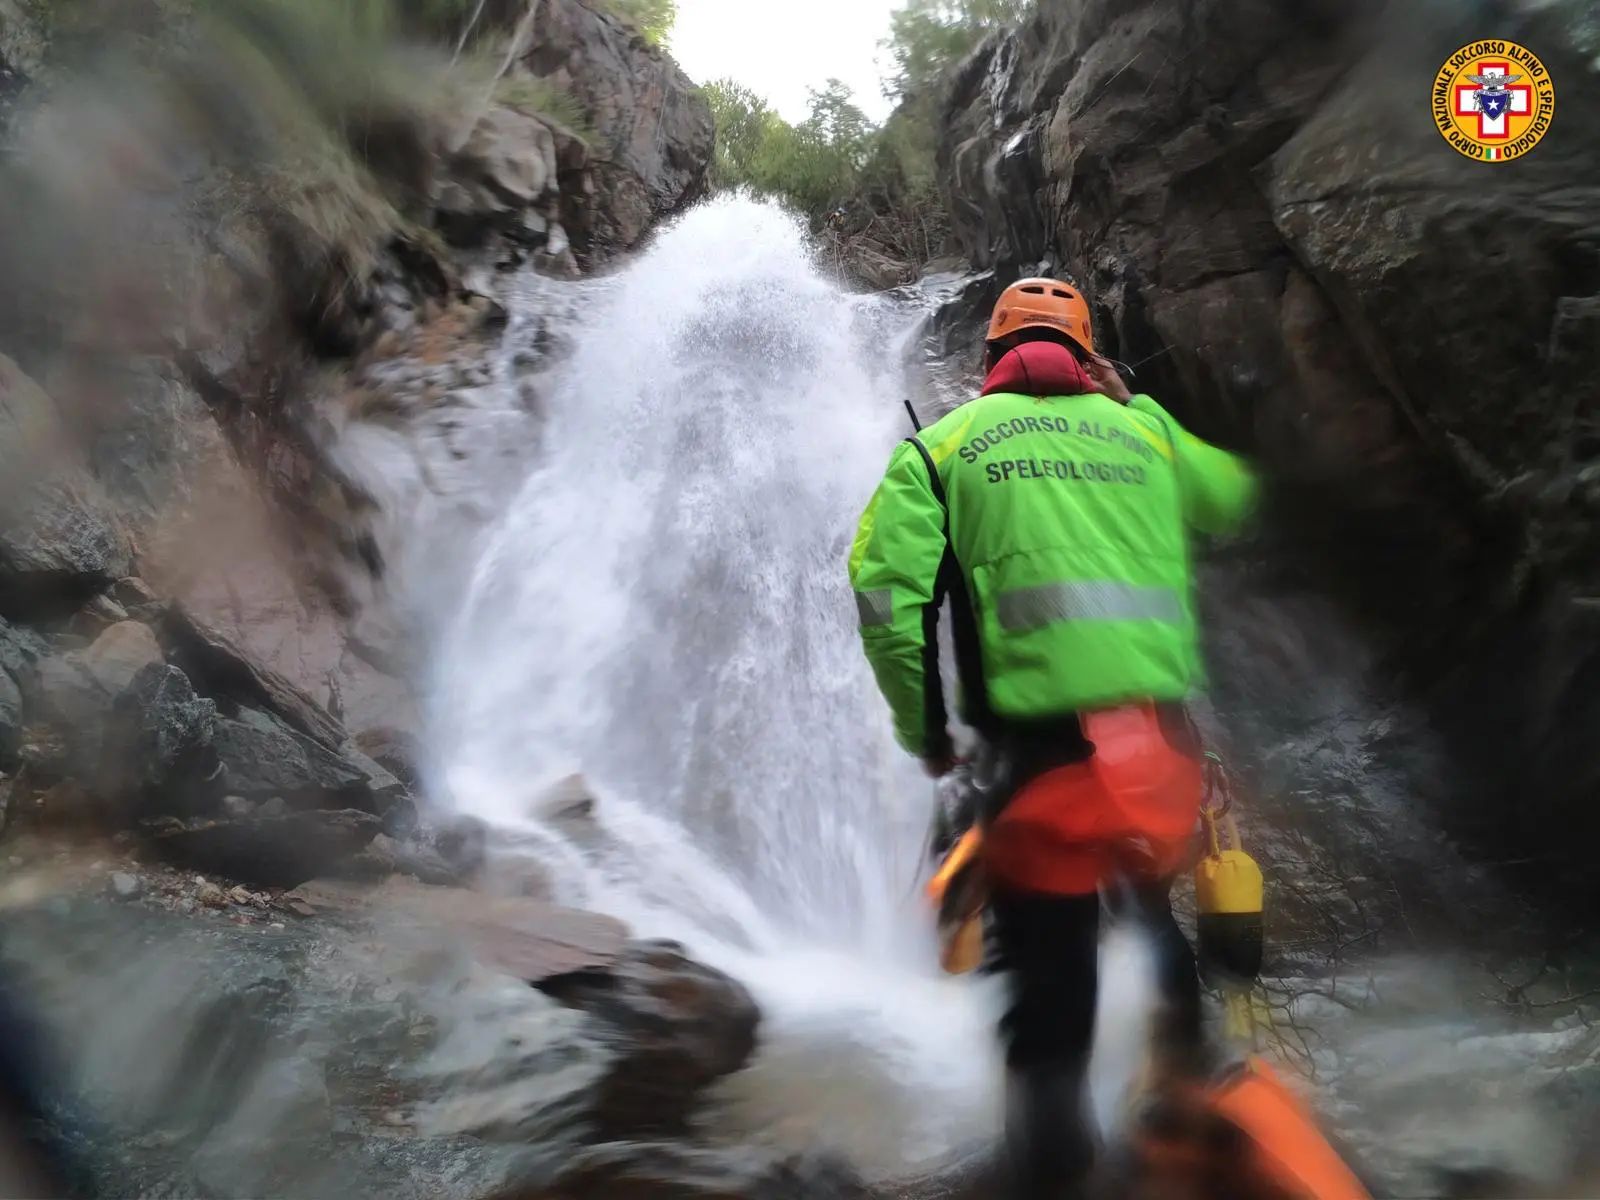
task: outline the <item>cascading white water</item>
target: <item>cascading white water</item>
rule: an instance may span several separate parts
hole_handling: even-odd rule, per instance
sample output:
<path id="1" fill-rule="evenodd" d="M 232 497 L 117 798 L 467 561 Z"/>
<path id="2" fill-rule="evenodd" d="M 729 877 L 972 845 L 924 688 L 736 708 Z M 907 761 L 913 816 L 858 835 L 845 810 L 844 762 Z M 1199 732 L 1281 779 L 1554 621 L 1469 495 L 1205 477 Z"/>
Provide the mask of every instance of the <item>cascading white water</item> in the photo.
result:
<path id="1" fill-rule="evenodd" d="M 845 562 L 855 522 L 906 423 L 901 353 L 921 313 L 911 301 L 847 295 L 813 269 L 800 227 L 771 206 L 725 198 L 692 210 L 619 275 L 575 285 L 574 355 L 559 368 L 539 461 L 487 541 L 460 611 L 442 642 L 432 708 L 432 746 L 447 786 L 463 809 L 538 840 L 567 901 L 621 915 L 642 934 L 674 937 L 752 986 L 765 1011 L 762 1058 L 735 1090 L 757 1124 L 799 1123 L 888 1171 L 994 1131 L 999 1074 L 993 1045 L 994 985 L 940 976 L 916 888 L 931 785 L 892 742 L 886 711 L 859 648 Z M 604 836 L 577 846 L 529 813 L 546 785 L 580 771 L 596 793 Z M 1127 1044 L 1138 1024 L 1136 958 L 1108 973 L 1108 1033 Z M 1127 1071 L 1127 1054 L 1106 1063 L 1108 1081 Z"/>

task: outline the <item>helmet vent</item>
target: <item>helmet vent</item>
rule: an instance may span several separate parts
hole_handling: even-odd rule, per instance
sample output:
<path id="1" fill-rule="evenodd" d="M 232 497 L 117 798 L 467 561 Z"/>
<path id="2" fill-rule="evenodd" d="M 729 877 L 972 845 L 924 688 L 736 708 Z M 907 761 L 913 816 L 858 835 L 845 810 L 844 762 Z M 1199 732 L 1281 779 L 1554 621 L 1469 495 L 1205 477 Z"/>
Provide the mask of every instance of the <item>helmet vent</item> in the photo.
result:
<path id="1" fill-rule="evenodd" d="M 1044 287 L 1037 285 L 1026 286 L 1021 289 L 1026 294 L 1040 295 L 1044 294 Z"/>

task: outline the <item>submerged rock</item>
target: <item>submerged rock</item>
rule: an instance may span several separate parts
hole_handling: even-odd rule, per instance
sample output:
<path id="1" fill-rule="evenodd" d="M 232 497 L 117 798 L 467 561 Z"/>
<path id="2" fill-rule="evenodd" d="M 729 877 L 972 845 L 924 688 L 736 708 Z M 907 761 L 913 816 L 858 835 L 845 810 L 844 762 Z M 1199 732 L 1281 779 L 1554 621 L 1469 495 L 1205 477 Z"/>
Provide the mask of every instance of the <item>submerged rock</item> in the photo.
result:
<path id="1" fill-rule="evenodd" d="M 618 1066 L 600 1086 L 596 1117 L 604 1130 L 625 1133 L 682 1130 L 689 1111 L 686 1102 L 718 1079 L 742 1068 L 754 1052 L 761 1011 L 745 986 L 721 972 L 690 959 L 680 945 L 666 941 L 645 941 L 634 944 L 622 959 L 606 969 L 550 978 L 536 984 L 541 991 L 562 1003 L 591 1013 L 606 1031 L 619 1057 Z"/>
<path id="2" fill-rule="evenodd" d="M 597 800 L 585 777 L 580 774 L 572 774 L 558 781 L 537 799 L 531 807 L 530 814 L 534 819 L 568 827 L 587 827 L 594 818 Z"/>

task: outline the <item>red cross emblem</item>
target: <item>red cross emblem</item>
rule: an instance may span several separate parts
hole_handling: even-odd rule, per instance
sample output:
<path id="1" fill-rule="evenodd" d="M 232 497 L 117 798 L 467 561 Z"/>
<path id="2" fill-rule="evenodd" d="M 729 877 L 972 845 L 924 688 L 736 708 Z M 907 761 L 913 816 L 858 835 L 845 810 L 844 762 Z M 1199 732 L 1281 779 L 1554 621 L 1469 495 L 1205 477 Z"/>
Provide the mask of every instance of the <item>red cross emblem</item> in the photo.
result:
<path id="1" fill-rule="evenodd" d="M 1505 99 L 1498 105 L 1479 103 L 1479 93 L 1483 90 L 1479 84 L 1468 83 L 1455 85 L 1455 114 L 1461 118 L 1472 117 L 1477 119 L 1477 136 L 1479 140 L 1507 140 L 1511 135 L 1509 118 L 1514 115 L 1525 116 L 1532 114 L 1532 86 L 1520 83 L 1507 85 L 1497 91 L 1505 93 Z M 1468 73 L 1480 76 L 1505 76 L 1512 73 L 1512 63 L 1505 61 L 1479 60 Z"/>

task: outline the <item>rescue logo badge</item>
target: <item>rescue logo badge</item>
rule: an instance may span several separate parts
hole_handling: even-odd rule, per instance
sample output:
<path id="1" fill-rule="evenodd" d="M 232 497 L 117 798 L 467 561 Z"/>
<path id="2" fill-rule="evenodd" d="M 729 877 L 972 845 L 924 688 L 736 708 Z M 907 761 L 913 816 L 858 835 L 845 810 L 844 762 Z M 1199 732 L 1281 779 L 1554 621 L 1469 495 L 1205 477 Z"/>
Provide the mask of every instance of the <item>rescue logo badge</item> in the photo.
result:
<path id="1" fill-rule="evenodd" d="M 1463 156 L 1485 162 L 1503 162 L 1528 154 L 1548 132 L 1554 115 L 1554 85 L 1549 73 L 1537 56 L 1519 44 L 1496 39 L 1470 43 L 1453 53 L 1435 77 L 1431 105 L 1436 126 L 1449 144 Z"/>

